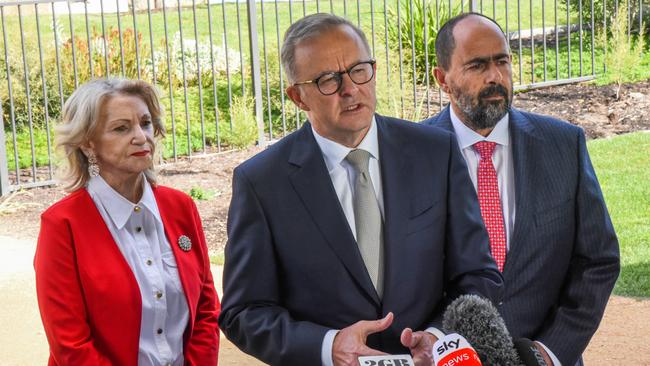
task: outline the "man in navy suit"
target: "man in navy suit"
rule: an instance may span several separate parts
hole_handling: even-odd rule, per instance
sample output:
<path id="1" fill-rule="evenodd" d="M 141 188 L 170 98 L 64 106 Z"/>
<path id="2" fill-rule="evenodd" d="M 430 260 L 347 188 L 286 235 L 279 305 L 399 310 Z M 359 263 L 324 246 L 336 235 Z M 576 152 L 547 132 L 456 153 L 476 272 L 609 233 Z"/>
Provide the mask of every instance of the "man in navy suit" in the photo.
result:
<path id="1" fill-rule="evenodd" d="M 363 32 L 345 19 L 329 14 L 314 14 L 301 19 L 287 30 L 282 49 L 282 62 L 290 84 L 286 94 L 308 115 L 308 121 L 299 129 L 235 169 L 228 223 L 229 239 L 225 250 L 224 289 L 219 325 L 228 339 L 245 352 L 271 365 L 358 365 L 358 356 L 411 353 L 417 365 L 432 365 L 432 350 L 445 305 L 460 294 L 475 293 L 497 302 L 501 294 L 502 278 L 490 256 L 487 237 L 463 159 L 452 133 L 375 114 L 375 64 Z"/>
<path id="2" fill-rule="evenodd" d="M 467 13 L 451 19 L 441 28 L 436 40 L 438 65 L 434 71 L 435 78 L 449 97 L 451 107 L 423 122 L 455 133 L 478 195 L 482 213 L 490 238 L 491 251 L 504 276 L 505 294 L 498 308 L 513 336 L 531 338 L 545 357 L 548 365 L 582 365 L 581 355 L 598 326 L 620 269 L 618 243 L 586 146 L 583 131 L 577 127 L 553 118 L 523 112 L 511 107 L 513 93 L 510 49 L 503 32 L 494 21 L 479 14 Z"/>

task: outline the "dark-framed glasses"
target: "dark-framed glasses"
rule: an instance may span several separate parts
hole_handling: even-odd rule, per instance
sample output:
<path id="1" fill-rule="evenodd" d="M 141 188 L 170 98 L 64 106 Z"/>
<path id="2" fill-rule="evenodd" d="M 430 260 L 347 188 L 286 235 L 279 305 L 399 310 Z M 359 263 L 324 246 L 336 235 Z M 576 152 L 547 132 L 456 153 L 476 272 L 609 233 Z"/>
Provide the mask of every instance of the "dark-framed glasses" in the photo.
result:
<path id="1" fill-rule="evenodd" d="M 337 93 L 341 87 L 344 74 L 348 74 L 350 78 L 355 84 L 360 85 L 367 83 L 373 79 L 374 75 L 374 66 L 376 62 L 375 60 L 370 60 L 357 63 L 344 71 L 334 72 L 327 72 L 312 80 L 295 83 L 292 85 L 315 84 L 320 92 L 324 95 L 331 95 Z"/>

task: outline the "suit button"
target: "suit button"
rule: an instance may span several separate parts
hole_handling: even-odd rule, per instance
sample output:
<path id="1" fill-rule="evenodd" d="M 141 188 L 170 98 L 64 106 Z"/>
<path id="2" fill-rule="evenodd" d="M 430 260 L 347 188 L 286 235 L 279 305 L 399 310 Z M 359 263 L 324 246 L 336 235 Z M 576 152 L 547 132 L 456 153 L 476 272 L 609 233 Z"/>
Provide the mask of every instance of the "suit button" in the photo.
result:
<path id="1" fill-rule="evenodd" d="M 146 262 L 146 264 L 149 266 L 153 264 L 151 263 L 153 263 L 151 259 L 147 259 Z"/>
<path id="2" fill-rule="evenodd" d="M 142 231 L 142 227 L 136 227 L 136 232 L 139 233 Z"/>
<path id="3" fill-rule="evenodd" d="M 159 335 L 163 333 L 163 329 L 159 328 L 158 330 L 157 328 L 157 334 L 159 334 Z"/>
<path id="4" fill-rule="evenodd" d="M 135 206 L 134 209 L 135 212 L 140 212 L 141 210 L 142 209 L 138 206 Z"/>
<path id="5" fill-rule="evenodd" d="M 498 306 L 503 306 L 503 301 L 500 301 L 498 304 Z"/>
<path id="6" fill-rule="evenodd" d="M 158 299 L 162 298 L 163 294 L 162 292 L 158 291 L 157 291 L 155 295 L 157 299 Z"/>

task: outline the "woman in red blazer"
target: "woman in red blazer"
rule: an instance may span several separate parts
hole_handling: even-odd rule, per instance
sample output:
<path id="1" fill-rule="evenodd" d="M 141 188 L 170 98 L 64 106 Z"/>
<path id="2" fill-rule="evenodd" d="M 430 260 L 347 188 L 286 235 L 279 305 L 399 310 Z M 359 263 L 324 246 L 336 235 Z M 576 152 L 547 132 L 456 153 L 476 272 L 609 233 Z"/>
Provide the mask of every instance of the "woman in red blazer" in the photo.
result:
<path id="1" fill-rule="evenodd" d="M 211 273 L 207 248 L 198 212 L 191 198 L 179 191 L 156 185 L 152 167 L 156 138 L 164 134 L 158 97 L 154 89 L 145 82 L 120 79 L 102 79 L 84 84 L 67 100 L 63 113 L 63 123 L 57 131 L 58 144 L 66 153 L 70 194 L 43 213 L 35 259 L 36 287 L 41 316 L 50 347 L 49 365 L 104 365 L 127 366 L 168 365 L 217 365 L 219 342 L 217 319 L 220 308 Z"/>

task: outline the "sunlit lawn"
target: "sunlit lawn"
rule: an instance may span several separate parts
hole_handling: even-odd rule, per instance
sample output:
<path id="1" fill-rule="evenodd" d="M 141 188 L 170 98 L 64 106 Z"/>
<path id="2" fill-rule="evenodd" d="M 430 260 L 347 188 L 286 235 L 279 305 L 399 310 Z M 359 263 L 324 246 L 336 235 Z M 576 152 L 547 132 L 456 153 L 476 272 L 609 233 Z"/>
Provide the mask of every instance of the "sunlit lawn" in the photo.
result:
<path id="1" fill-rule="evenodd" d="M 639 132 L 606 139 L 593 140 L 588 143 L 590 154 L 603 190 L 608 207 L 619 239 L 621 252 L 622 272 L 614 292 L 621 295 L 650 297 L 650 132 Z"/>

